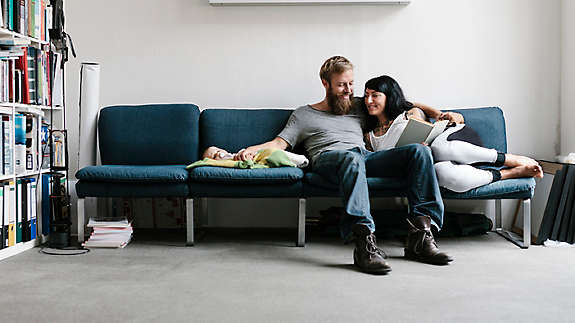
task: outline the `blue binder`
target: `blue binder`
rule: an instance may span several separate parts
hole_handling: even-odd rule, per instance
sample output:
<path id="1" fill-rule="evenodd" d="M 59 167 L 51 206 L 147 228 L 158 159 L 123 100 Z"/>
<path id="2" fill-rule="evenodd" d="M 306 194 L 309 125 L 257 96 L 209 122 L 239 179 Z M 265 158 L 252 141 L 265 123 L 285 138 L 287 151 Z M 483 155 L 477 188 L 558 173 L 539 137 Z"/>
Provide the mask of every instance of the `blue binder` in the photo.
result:
<path id="1" fill-rule="evenodd" d="M 46 235 L 50 235 L 51 212 L 50 201 L 50 197 L 52 188 L 51 184 L 52 178 L 51 174 L 42 174 L 42 208 L 41 212 L 42 230 L 42 234 Z"/>

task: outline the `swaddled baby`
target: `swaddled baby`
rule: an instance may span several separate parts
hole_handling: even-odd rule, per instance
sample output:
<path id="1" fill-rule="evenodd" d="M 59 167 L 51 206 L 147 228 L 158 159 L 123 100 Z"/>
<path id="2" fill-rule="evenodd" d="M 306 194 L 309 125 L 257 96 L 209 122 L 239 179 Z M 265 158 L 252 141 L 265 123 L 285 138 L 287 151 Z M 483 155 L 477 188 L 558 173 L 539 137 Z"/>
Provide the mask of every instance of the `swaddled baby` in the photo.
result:
<path id="1" fill-rule="evenodd" d="M 231 153 L 221 148 L 215 146 L 211 146 L 206 149 L 203 154 L 202 158 L 208 158 L 216 160 L 234 160 L 237 154 L 241 153 L 245 149 L 242 149 L 236 153 Z M 309 165 L 309 160 L 303 155 L 295 154 L 287 151 L 283 151 L 293 163 L 299 168 L 303 168 Z"/>

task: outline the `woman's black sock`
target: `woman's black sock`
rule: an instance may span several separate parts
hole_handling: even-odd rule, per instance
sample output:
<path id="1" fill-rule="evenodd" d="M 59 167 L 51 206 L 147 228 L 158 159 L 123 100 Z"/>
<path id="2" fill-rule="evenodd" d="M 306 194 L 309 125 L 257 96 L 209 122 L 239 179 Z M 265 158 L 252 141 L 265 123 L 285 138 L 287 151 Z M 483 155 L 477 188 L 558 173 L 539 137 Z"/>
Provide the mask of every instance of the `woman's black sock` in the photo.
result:
<path id="1" fill-rule="evenodd" d="M 494 165 L 499 167 L 504 166 L 505 160 L 505 153 L 499 152 L 497 154 L 497 158 L 494 164 Z"/>
<path id="2" fill-rule="evenodd" d="M 491 183 L 501 180 L 501 172 L 498 170 L 493 169 L 489 169 L 489 170 L 492 174 L 493 178 Z"/>

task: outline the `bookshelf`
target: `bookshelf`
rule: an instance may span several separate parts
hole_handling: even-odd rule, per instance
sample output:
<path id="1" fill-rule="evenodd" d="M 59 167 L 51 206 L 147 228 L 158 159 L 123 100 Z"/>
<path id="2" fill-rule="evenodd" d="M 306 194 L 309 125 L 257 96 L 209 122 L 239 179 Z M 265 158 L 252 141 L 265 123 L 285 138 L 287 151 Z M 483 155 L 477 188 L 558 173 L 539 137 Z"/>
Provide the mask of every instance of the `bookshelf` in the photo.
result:
<path id="1" fill-rule="evenodd" d="M 26 1 L 0 0 L 1 11 L 0 32 L 0 194 L 0 227 L 1 231 L 0 252 L 0 260 L 10 257 L 30 249 L 47 241 L 49 237 L 46 204 L 50 209 L 49 192 L 45 187 L 54 171 L 50 170 L 50 160 L 48 142 L 48 129 L 66 129 L 63 93 L 63 71 L 62 56 L 50 41 L 48 32 L 52 24 L 52 10 L 48 0 L 30 0 Z M 14 233 L 6 233 L 14 229 Z"/>

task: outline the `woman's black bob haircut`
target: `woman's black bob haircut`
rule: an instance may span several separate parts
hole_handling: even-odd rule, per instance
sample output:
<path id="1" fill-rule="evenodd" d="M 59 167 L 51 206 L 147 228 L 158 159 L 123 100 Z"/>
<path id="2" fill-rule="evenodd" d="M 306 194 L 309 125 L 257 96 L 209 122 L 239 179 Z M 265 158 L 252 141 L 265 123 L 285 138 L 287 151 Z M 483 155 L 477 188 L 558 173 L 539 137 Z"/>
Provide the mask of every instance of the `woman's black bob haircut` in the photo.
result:
<path id="1" fill-rule="evenodd" d="M 412 103 L 406 100 L 402 90 L 398 83 L 391 77 L 386 75 L 384 75 L 368 80 L 365 84 L 365 88 L 364 93 L 368 89 L 383 93 L 385 94 L 386 98 L 384 113 L 389 121 L 393 121 L 397 116 L 404 112 L 409 110 L 414 107 Z M 367 130 L 370 131 L 374 129 L 377 125 L 378 121 L 377 117 L 369 115 L 367 123 Z M 366 112 L 365 100 L 364 100 L 363 104 Z"/>

